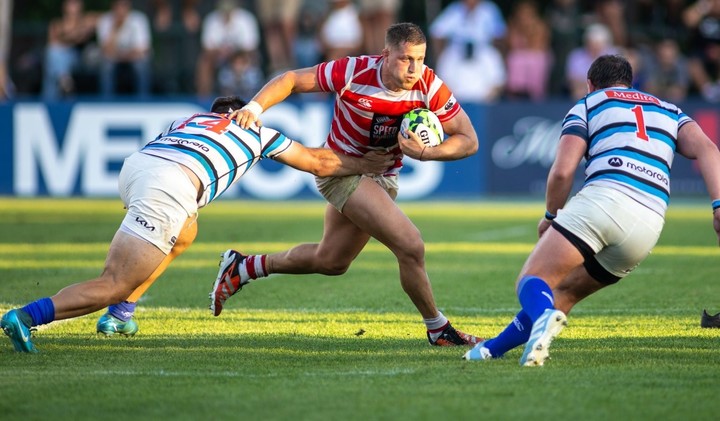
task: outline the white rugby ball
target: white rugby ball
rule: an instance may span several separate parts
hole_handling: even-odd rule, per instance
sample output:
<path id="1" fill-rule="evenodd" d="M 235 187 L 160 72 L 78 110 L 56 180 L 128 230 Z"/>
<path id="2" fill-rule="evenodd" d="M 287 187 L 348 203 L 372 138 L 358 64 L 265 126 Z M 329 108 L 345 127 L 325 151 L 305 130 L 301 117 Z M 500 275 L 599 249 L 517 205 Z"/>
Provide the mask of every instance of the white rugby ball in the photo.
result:
<path id="1" fill-rule="evenodd" d="M 437 146 L 444 141 L 444 133 L 443 128 L 438 118 L 433 112 L 428 109 L 422 108 L 418 108 L 406 113 L 403 117 L 400 129 L 403 134 L 410 131 L 418 135 L 424 144 L 429 147 Z"/>

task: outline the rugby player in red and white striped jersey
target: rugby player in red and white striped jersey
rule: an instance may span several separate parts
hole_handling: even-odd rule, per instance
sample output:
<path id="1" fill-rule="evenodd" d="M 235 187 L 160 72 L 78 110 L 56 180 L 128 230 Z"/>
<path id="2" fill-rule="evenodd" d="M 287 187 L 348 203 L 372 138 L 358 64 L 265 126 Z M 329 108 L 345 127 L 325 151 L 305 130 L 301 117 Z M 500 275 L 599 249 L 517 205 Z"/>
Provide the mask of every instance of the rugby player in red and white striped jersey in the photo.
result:
<path id="1" fill-rule="evenodd" d="M 419 26 L 409 23 L 397 23 L 387 29 L 385 47 L 380 55 L 342 58 L 307 68 L 285 72 L 268 82 L 247 106 L 231 115 L 241 127 L 246 127 L 257 122 L 262 111 L 282 101 L 293 93 L 331 92 L 336 95 L 333 118 L 326 146 L 339 152 L 357 156 L 371 150 L 397 151 L 399 158 L 386 174 L 378 176 L 316 177 L 318 189 L 329 202 L 325 215 L 325 228 L 320 243 L 301 244 L 283 252 L 266 255 L 245 255 L 229 249 L 223 255 L 220 270 L 211 294 L 211 308 L 216 316 L 220 314 L 224 302 L 249 281 L 274 273 L 339 275 L 345 273 L 372 236 L 394 252 L 398 261 L 401 285 L 424 319 L 430 344 L 441 346 L 472 345 L 479 341 L 477 337 L 457 331 L 437 308 L 425 267 L 424 244 L 419 231 L 394 202 L 398 191 L 398 178 L 402 155 L 419 160 L 457 160 L 473 154 L 479 149 L 477 135 L 468 117 L 447 87 L 424 62 L 426 51 L 426 38 Z M 426 147 L 414 133 L 399 134 L 402 115 L 415 108 L 428 108 L 437 114 L 448 137 L 437 147 Z"/>

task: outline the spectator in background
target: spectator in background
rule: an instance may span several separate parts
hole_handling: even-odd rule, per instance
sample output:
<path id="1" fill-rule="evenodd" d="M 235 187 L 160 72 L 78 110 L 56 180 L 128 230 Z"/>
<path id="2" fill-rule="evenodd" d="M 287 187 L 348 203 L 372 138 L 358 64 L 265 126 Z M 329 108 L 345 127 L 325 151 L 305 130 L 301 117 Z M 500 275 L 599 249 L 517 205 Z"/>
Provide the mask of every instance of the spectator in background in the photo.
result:
<path id="1" fill-rule="evenodd" d="M 260 39 L 260 33 L 257 21 L 253 14 L 240 7 L 237 0 L 217 0 L 216 8 L 205 17 L 202 24 L 201 39 L 202 51 L 198 59 L 196 72 L 197 84 L 197 96 L 202 97 L 208 97 L 213 93 L 218 69 L 229 62 L 230 58 L 239 50 L 249 54 L 256 66 L 260 67 L 259 47 Z"/>
<path id="2" fill-rule="evenodd" d="M 129 67 L 134 77 L 134 88 L 138 96 L 147 96 L 150 92 L 150 71 L 151 39 L 150 26 L 147 16 L 143 13 L 133 9 L 130 0 L 113 0 L 111 10 L 100 17 L 97 26 L 97 37 L 102 53 L 103 58 L 100 68 L 100 86 L 101 94 L 105 97 L 112 97 L 116 92 L 116 77 L 121 66 Z"/>
<path id="3" fill-rule="evenodd" d="M 271 75 L 294 67 L 293 43 L 296 36 L 300 9 L 303 0 L 256 0 L 255 5 L 260 22 L 268 55 L 269 65 L 268 71 Z"/>
<path id="4" fill-rule="evenodd" d="M 686 6 L 686 0 L 635 0 L 627 5 L 627 14 L 629 22 L 632 22 L 629 35 L 636 42 L 641 42 L 666 39 L 674 39 L 680 47 L 687 45 L 688 37 L 688 29 L 685 25 L 682 18 L 684 10 Z"/>
<path id="5" fill-rule="evenodd" d="M 658 42 L 655 47 L 655 58 L 653 66 L 651 66 L 648 77 L 645 90 L 653 95 L 665 98 L 669 101 L 675 103 L 682 102 L 686 98 L 689 85 L 689 77 L 686 57 L 683 56 L 677 42 L 673 39 L 667 38 Z"/>
<path id="6" fill-rule="evenodd" d="M 567 58 L 572 51 L 581 45 L 583 29 L 580 10 L 577 0 L 553 0 L 546 11 L 545 19 L 551 31 L 551 49 L 553 53 L 553 60 L 549 86 L 550 92 L 554 95 L 568 95 L 568 88 L 565 77 Z"/>
<path id="7" fill-rule="evenodd" d="M 178 14 L 174 11 L 172 0 L 154 0 L 154 13 L 152 23 L 153 32 L 152 37 L 154 46 L 153 53 L 153 73 L 158 93 L 194 93 L 194 78 L 195 68 L 200 51 L 200 36 L 201 16 L 198 10 L 199 0 L 182 0 Z"/>
<path id="8" fill-rule="evenodd" d="M 320 28 L 319 39 L 324 61 L 329 61 L 352 55 L 359 54 L 362 46 L 363 36 L 362 29 L 357 8 L 351 0 L 329 0 L 329 4 L 330 8 L 326 17 Z"/>
<path id="9" fill-rule="evenodd" d="M 358 2 L 360 19 L 362 27 L 363 39 L 361 50 L 362 54 L 374 54 L 384 48 L 385 41 L 384 36 L 385 32 L 390 25 L 396 22 L 398 11 L 401 5 L 401 0 L 359 0 Z"/>
<path id="10" fill-rule="evenodd" d="M 432 23 L 429 31 L 434 43 L 436 52 L 438 56 L 436 69 L 438 74 L 452 90 L 456 98 L 462 102 L 478 102 L 487 103 L 496 100 L 503 92 L 506 79 L 506 71 L 502 56 L 493 44 L 501 42 L 506 32 L 506 26 L 500 10 L 494 2 L 483 0 L 459 0 L 448 5 Z"/>
<path id="11" fill-rule="evenodd" d="M 720 102 L 720 0 L 700 0 L 687 8 L 683 15 L 683 19 L 692 32 L 691 43 L 693 47 L 689 61 L 689 69 L 691 80 L 699 92 L 708 102 Z"/>
<path id="12" fill-rule="evenodd" d="M 64 0 L 62 4 L 62 12 L 60 17 L 51 21 L 48 30 L 48 37 L 43 70 L 42 96 L 44 100 L 55 100 L 72 94 L 75 90 L 75 83 L 73 77 L 73 70 L 79 66 L 82 60 L 83 49 L 91 43 L 95 35 L 98 14 L 85 12 L 83 0 Z"/>
<path id="13" fill-rule="evenodd" d="M 552 52 L 550 48 L 550 31 L 548 25 L 539 14 L 537 3 L 533 0 L 520 0 L 516 5 L 508 21 L 507 30 L 507 81 L 506 92 L 509 98 L 529 98 L 535 102 L 544 99 L 547 93 L 549 73 L 552 59 Z"/>
<path id="14" fill-rule="evenodd" d="M 625 6 L 623 2 L 619 0 L 601 0 L 593 2 L 594 6 L 594 13 L 590 16 L 594 23 L 599 23 L 604 25 L 610 32 L 615 45 L 621 47 L 628 47 L 631 43 L 629 37 Z"/>
<path id="15" fill-rule="evenodd" d="M 652 55 L 648 56 L 644 51 L 634 47 L 620 48 L 619 53 L 629 62 L 633 71 L 633 78 L 631 88 L 640 90 L 645 87 L 647 84 L 648 79 L 649 63 L 654 59 Z"/>
<path id="16" fill-rule="evenodd" d="M 579 99 L 583 97 L 587 94 L 587 72 L 594 60 L 602 55 L 611 54 L 616 54 L 618 50 L 613 43 L 612 35 L 607 27 L 598 23 L 588 26 L 584 34 L 583 41 L 583 45 L 573 50 L 568 57 L 566 65 L 566 75 L 565 79 L 568 85 L 570 94 L 573 99 Z"/>
<path id="17" fill-rule="evenodd" d="M 8 62 L 8 57 L 10 52 L 11 24 L 12 8 L 13 4 L 12 0 L 0 0 L 0 103 L 12 97 L 14 92 L 14 87 L 9 75 Z"/>
<path id="18" fill-rule="evenodd" d="M 318 2 L 314 3 L 309 2 L 304 4 L 299 13 L 298 26 L 298 33 L 293 43 L 294 56 L 297 68 L 302 68 L 314 66 L 321 61 L 321 54 L 318 33 L 324 16 L 326 12 L 324 5 Z"/>
<path id="19" fill-rule="evenodd" d="M 218 74 L 218 83 L 220 95 L 225 96 L 237 96 L 241 98 L 252 98 L 255 94 L 262 86 L 264 82 L 264 76 L 260 69 L 255 65 L 250 53 L 245 51 L 240 50 L 235 52 L 228 62 L 221 67 Z"/>

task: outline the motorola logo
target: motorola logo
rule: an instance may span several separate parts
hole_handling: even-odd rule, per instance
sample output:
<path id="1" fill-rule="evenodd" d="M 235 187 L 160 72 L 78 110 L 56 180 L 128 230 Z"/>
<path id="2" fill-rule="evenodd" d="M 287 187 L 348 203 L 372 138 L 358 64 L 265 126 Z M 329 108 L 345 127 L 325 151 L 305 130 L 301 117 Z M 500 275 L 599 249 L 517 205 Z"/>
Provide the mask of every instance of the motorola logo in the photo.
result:
<path id="1" fill-rule="evenodd" d="M 620 158 L 616 157 L 613 157 L 608 160 L 608 164 L 613 167 L 619 167 L 623 166 L 623 162 Z"/>

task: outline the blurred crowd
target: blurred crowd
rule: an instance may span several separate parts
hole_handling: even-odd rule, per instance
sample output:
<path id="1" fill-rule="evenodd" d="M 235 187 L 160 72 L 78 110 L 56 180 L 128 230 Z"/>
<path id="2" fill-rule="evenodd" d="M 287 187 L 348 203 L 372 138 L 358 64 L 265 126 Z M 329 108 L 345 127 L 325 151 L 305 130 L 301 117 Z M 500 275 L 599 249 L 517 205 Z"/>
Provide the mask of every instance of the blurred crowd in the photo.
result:
<path id="1" fill-rule="evenodd" d="M 234 93 L 249 98 L 269 79 L 287 69 L 311 66 L 319 62 L 348 55 L 379 54 L 384 46 L 384 30 L 393 22 L 408 20 L 418 23 L 425 29 L 429 39 L 427 64 L 433 67 L 461 101 L 488 103 L 502 99 L 540 101 L 550 97 L 579 98 L 585 94 L 586 71 L 594 58 L 607 53 L 620 53 L 629 58 L 634 67 L 636 87 L 677 103 L 690 95 L 720 103 L 720 0 L 512 0 L 508 1 L 468 0 L 156 0 L 145 1 L 107 0 L 105 10 L 97 10 L 97 2 L 78 0 L 57 1 L 58 14 L 48 23 L 46 43 L 34 61 L 21 54 L 14 69 L 9 61 L 12 0 L 0 0 L 0 99 L 23 93 L 39 95 L 49 101 L 90 94 L 107 98 L 122 95 L 192 95 L 203 98 Z M 22 63 L 35 63 L 42 69 L 36 92 L 22 92 L 13 85 L 11 71 L 22 72 Z"/>

